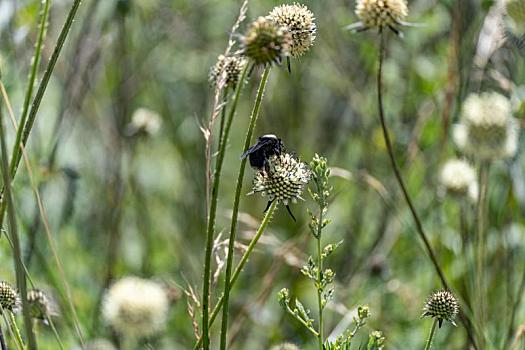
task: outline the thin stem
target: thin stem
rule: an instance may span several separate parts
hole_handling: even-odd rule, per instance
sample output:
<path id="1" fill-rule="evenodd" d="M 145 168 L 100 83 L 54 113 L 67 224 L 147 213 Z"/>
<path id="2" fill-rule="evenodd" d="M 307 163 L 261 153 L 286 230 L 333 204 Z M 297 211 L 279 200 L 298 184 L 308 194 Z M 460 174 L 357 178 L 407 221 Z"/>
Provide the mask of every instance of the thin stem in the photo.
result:
<path id="1" fill-rule="evenodd" d="M 476 314 L 479 330 L 484 330 L 486 307 L 484 290 L 485 280 L 485 257 L 486 235 L 486 211 L 488 202 L 487 198 L 488 182 L 489 164 L 484 162 L 480 164 L 479 171 L 479 185 L 480 187 L 478 195 L 477 214 L 476 267 L 476 279 L 477 301 Z M 480 333 L 480 347 L 483 348 L 484 342 L 484 336 Z"/>
<path id="2" fill-rule="evenodd" d="M 40 83 L 28 115 L 27 121 L 23 127 L 23 132 L 21 142 L 15 145 L 15 148 L 26 145 L 38 111 L 58 58 L 60 54 L 76 14 L 82 0 L 75 0 L 69 12 L 58 38 L 52 54 L 50 58 L 42 79 Z M 21 157 L 21 152 L 18 152 L 16 158 L 12 158 L 8 169 L 12 169 L 10 178 L 14 179 Z M 7 204 L 3 200 L 0 209 L 0 226 L 3 222 Z M 4 182 L 5 185 L 8 182 Z"/>
<path id="3" fill-rule="evenodd" d="M 22 136 L 23 129 L 26 122 L 29 109 L 30 101 L 32 96 L 42 51 L 43 41 L 46 34 L 47 22 L 51 1 L 52 0 L 46 0 L 41 10 L 39 18 L 39 32 L 34 52 L 28 84 L 26 92 L 20 121 L 16 136 L 15 146 L 13 147 L 11 159 L 17 159 L 21 148 L 19 147 Z M 14 163 L 11 163 L 10 170 L 11 177 L 14 177 Z"/>
<path id="4" fill-rule="evenodd" d="M 226 349 L 228 321 L 229 301 L 230 291 L 231 287 L 230 282 L 230 276 L 232 268 L 238 215 L 240 200 L 245 169 L 247 159 L 245 158 L 241 160 L 233 206 L 233 210 L 230 229 L 230 233 L 225 276 L 224 299 L 224 303 L 221 328 L 220 349 L 224 350 Z M 253 133 L 258 117 L 266 85 L 269 75 L 271 69 L 271 65 L 267 65 L 262 75 L 253 109 L 251 115 L 247 133 L 245 139 L 243 151 L 244 153 L 250 146 Z"/>
<path id="5" fill-rule="evenodd" d="M 234 272 L 230 281 L 230 289 L 233 287 L 243 269 L 260 238 L 264 232 L 266 228 L 272 217 L 277 205 L 275 200 L 267 211 L 256 233 L 250 242 L 246 250 L 238 264 Z M 224 303 L 224 292 L 219 299 L 210 316 L 209 325 L 211 326 L 216 318 Z M 203 342 L 203 336 L 200 336 L 193 348 L 193 350 L 199 349 Z"/>
<path id="6" fill-rule="evenodd" d="M 226 146 L 229 133 L 240 95 L 246 76 L 248 69 L 246 65 L 241 74 L 241 78 L 236 88 L 235 94 L 226 123 L 224 127 L 224 135 L 219 135 L 219 150 L 216 163 L 212 190 L 212 194 L 208 221 L 205 258 L 204 273 L 203 300 L 203 310 L 202 315 L 203 333 L 205 348 L 209 347 L 209 308 L 210 290 L 211 268 L 211 257 L 213 246 L 216 214 L 218 199 L 218 195 L 223 163 L 226 151 Z"/>
<path id="7" fill-rule="evenodd" d="M 0 324 L 0 346 L 1 350 L 8 350 L 5 340 L 4 335 Z"/>
<path id="8" fill-rule="evenodd" d="M 25 346 L 19 329 L 13 312 L 9 311 L 8 310 L 10 324 L 14 332 L 14 337 L 18 348 L 24 350 Z"/>
<path id="9" fill-rule="evenodd" d="M 434 319 L 430 332 L 429 336 L 426 343 L 424 350 L 430 350 L 432 345 L 432 341 L 435 334 L 436 328 L 438 321 L 437 319 Z"/>
<path id="10" fill-rule="evenodd" d="M 13 254 L 16 276 L 17 286 L 21 295 L 22 305 L 22 310 L 29 349 L 33 350 L 37 349 L 37 343 L 33 331 L 32 324 L 27 296 L 26 276 L 22 258 L 22 251 L 18 233 L 15 213 L 13 203 L 11 184 L 9 175 L 7 153 L 8 153 L 6 145 L 4 132 L 3 119 L 0 111 L 0 129 L 1 171 L 5 186 L 4 191 L 5 203 L 7 203 L 9 228 L 10 237 L 13 243 Z"/>
<path id="11" fill-rule="evenodd" d="M 321 238 L 324 208 L 320 208 L 318 227 L 317 228 L 317 238 L 316 236 L 317 244 L 317 251 L 318 259 L 317 266 L 318 264 L 317 279 L 317 295 L 319 318 L 319 332 L 318 336 L 319 350 L 323 350 L 324 339 L 323 332 L 323 308 L 324 310 L 323 301 L 323 295 L 322 297 L 323 290 L 322 286 L 323 270 L 323 262 L 321 246 Z"/>
<path id="12" fill-rule="evenodd" d="M 378 98 L 379 116 L 387 150 L 396 179 L 401 189 L 406 202 L 409 207 L 412 216 L 415 223 L 417 232 L 423 242 L 428 254 L 442 284 L 445 289 L 450 289 L 447 281 L 440 267 L 436 257 L 431 247 L 420 220 L 405 185 L 395 158 L 392 145 L 386 124 L 384 113 L 382 90 L 382 71 L 385 52 L 385 36 L 383 32 L 380 34 L 379 67 L 377 77 L 377 88 Z"/>
<path id="13" fill-rule="evenodd" d="M 311 326 L 304 320 L 300 317 L 287 305 L 286 304 L 286 309 L 290 315 L 300 322 L 303 326 L 311 332 L 315 337 L 320 338 L 320 334 Z"/>

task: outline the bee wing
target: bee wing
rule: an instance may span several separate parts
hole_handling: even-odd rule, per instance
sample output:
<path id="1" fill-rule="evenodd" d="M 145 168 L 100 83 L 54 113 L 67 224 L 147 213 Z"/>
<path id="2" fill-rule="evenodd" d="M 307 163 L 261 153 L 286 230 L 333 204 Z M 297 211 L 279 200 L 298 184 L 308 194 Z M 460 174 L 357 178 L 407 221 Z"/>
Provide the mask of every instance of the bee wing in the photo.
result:
<path id="1" fill-rule="evenodd" d="M 243 159 L 247 157 L 250 154 L 258 150 L 262 147 L 272 141 L 270 140 L 259 140 L 258 143 L 252 146 L 241 155 L 241 159 Z"/>

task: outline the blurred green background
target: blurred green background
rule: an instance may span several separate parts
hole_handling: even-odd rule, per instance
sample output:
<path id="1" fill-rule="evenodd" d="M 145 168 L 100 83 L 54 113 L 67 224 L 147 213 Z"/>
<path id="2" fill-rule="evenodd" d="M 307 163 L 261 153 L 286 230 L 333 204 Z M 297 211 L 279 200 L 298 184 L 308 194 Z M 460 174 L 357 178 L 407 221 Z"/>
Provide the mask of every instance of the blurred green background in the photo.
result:
<path id="1" fill-rule="evenodd" d="M 195 339 L 185 291 L 192 287 L 200 298 L 206 226 L 205 207 L 204 138 L 199 128 L 210 115 L 213 91 L 208 82 L 209 68 L 226 46 L 229 31 L 237 16 L 242 1 L 220 0 L 84 0 L 43 101 L 27 150 L 86 338 L 111 337 L 111 330 L 99 320 L 99 295 L 111 280 L 128 275 L 151 277 L 171 285 L 174 295 L 168 328 L 153 346 L 160 349 L 190 349 Z M 384 331 L 388 349 L 421 349 L 432 322 L 419 319 L 426 296 L 440 286 L 416 232 L 391 170 L 377 117 L 375 78 L 379 38 L 374 31 L 355 34 L 343 29 L 356 20 L 353 0 L 303 1 L 316 15 L 318 34 L 310 53 L 292 62 L 292 75 L 283 67 L 272 70 L 255 135 L 275 133 L 306 162 L 316 153 L 328 158 L 333 170 L 334 195 L 327 215 L 333 222 L 324 234 L 324 242 L 345 241 L 328 262 L 336 273 L 336 299 L 327 309 L 326 333 L 345 325 L 358 305 L 369 304 L 372 314 L 368 327 Z M 444 270 L 456 289 L 461 287 L 465 267 L 461 259 L 458 203 L 440 194 L 436 176 L 443 162 L 456 154 L 450 135 L 450 126 L 457 121 L 461 102 L 470 91 L 496 90 L 512 97 L 519 106 L 525 77 L 524 58 L 516 47 L 507 43 L 488 58 L 488 64 L 479 66 L 480 47 L 493 39 L 479 36 L 493 1 L 461 0 L 409 0 L 409 21 L 419 25 L 403 28 L 403 40 L 389 33 L 385 72 L 386 110 L 399 162 L 417 208 Z M 315 246 L 307 226 L 306 208 L 315 206 L 310 200 L 291 207 L 299 221 L 293 222 L 281 207 L 233 291 L 231 310 L 231 349 L 266 349 L 285 340 L 312 350 L 316 341 L 278 307 L 276 292 L 285 286 L 315 311 L 315 289 L 298 270 Z M 490 333 L 496 343 L 507 330 L 510 311 L 524 272 L 525 221 L 524 162 L 521 156 L 495 165 L 491 172 L 489 249 L 490 275 Z M 25 169 L 23 165 L 15 183 L 16 203 L 27 266 L 36 283 L 54 294 L 63 314 L 55 320 L 59 333 L 69 349 L 77 342 L 64 301 L 64 292 Z M 40 1 L 0 0 L 0 70 L 17 118 L 20 114 L 37 28 Z M 243 93 L 230 138 L 220 194 L 217 229 L 226 240 L 240 154 L 260 72 L 255 70 Z M 247 243 L 262 216 L 266 200 L 256 195 L 242 197 L 239 242 Z M 53 0 L 42 62 L 45 67 L 72 1 Z M 130 136 L 127 132 L 134 111 L 144 107 L 161 115 L 162 127 L 155 135 Z M 465 329 L 447 325 L 440 330 L 436 341 L 447 349 L 465 349 Z M 266 14 L 281 1 L 250 0 L 247 19 L 240 30 L 241 34 L 251 20 Z M 9 246 L 5 239 L 0 240 L 1 279 L 15 281 Z M 52 334 L 41 328 L 41 349 L 57 348 Z M 253 171 L 248 168 L 243 193 L 249 193 Z M 516 324 L 525 323 L 525 310 L 522 306 L 516 313 Z M 222 277 L 212 290 L 217 297 L 222 287 Z M 14 143 L 14 131 L 8 123 L 9 145 Z M 214 255 L 223 260 L 225 252 L 223 244 Z"/>

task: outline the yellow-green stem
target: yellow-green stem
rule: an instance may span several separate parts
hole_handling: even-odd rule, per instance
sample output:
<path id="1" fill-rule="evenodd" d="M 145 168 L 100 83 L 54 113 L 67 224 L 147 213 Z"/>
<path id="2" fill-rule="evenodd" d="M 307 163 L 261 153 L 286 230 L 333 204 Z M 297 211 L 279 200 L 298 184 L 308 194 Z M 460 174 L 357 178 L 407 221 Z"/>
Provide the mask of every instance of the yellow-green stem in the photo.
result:
<path id="1" fill-rule="evenodd" d="M 13 329 L 14 333 L 15 340 L 18 348 L 24 350 L 25 346 L 19 329 L 17 325 L 15 317 L 13 313 L 9 311 L 6 311 L 9 315 L 11 327 Z"/>
<path id="2" fill-rule="evenodd" d="M 238 264 L 234 272 L 230 281 L 230 288 L 233 287 L 243 269 L 260 238 L 264 232 L 267 226 L 270 221 L 275 210 L 277 205 L 275 200 L 267 211 L 256 233 L 250 242 L 246 250 Z M 219 299 L 210 316 L 210 326 L 213 324 L 217 316 L 223 305 L 224 301 L 224 292 Z M 193 350 L 199 349 L 203 342 L 203 336 L 201 336 L 194 345 Z"/>
<path id="3" fill-rule="evenodd" d="M 234 245 L 236 237 L 236 232 L 239 206 L 246 163 L 247 159 L 245 157 L 241 162 L 238 176 L 233 208 L 231 223 L 227 259 L 225 276 L 224 299 L 224 303 L 221 328 L 220 349 L 226 350 L 228 321 L 229 301 L 230 291 L 231 287 L 230 282 L 230 277 L 232 268 L 234 251 Z M 262 75 L 253 109 L 251 115 L 247 133 L 245 139 L 243 151 L 244 153 L 250 146 L 253 133 L 258 117 L 266 85 L 271 68 L 269 64 L 265 69 Z"/>
<path id="4" fill-rule="evenodd" d="M 323 292 L 322 284 L 323 274 L 323 262 L 321 246 L 321 239 L 323 218 L 323 214 L 324 208 L 320 206 L 319 220 L 317 230 L 317 238 L 316 236 L 317 244 L 317 256 L 318 260 L 317 265 L 318 265 L 317 278 L 317 294 L 319 317 L 319 329 L 318 336 L 319 350 L 323 350 L 324 339 L 323 330 Z"/>
<path id="5" fill-rule="evenodd" d="M 224 127 L 224 136 L 222 130 L 219 136 L 219 150 L 215 167 L 210 207 L 207 230 L 205 258 L 204 271 L 203 299 L 202 302 L 203 307 L 202 314 L 202 322 L 204 345 L 205 350 L 209 348 L 209 311 L 210 289 L 211 267 L 211 257 L 213 246 L 216 212 L 218 201 L 218 196 L 222 167 L 226 150 L 226 146 L 229 133 L 240 95 L 246 76 L 248 69 L 246 65 L 241 74 L 241 77 L 237 86 L 228 117 Z"/>
<path id="6" fill-rule="evenodd" d="M 430 350 L 432 345 L 433 338 L 435 334 L 438 321 L 437 319 L 434 319 L 430 332 L 429 336 L 426 343 L 424 350 Z"/>

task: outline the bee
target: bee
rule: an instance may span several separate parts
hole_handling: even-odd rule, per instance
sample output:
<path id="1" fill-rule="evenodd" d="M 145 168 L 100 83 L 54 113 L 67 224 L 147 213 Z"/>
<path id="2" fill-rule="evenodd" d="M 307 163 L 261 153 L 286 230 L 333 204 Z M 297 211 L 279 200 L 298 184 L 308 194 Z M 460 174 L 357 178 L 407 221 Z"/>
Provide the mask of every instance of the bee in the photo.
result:
<path id="1" fill-rule="evenodd" d="M 284 145 L 281 139 L 272 134 L 268 134 L 259 137 L 257 143 L 249 148 L 248 150 L 241 155 L 241 159 L 246 159 L 244 158 L 249 157 L 250 164 L 254 169 L 263 170 L 268 170 L 269 164 L 268 160 L 271 156 L 276 155 L 280 155 L 284 149 Z"/>

